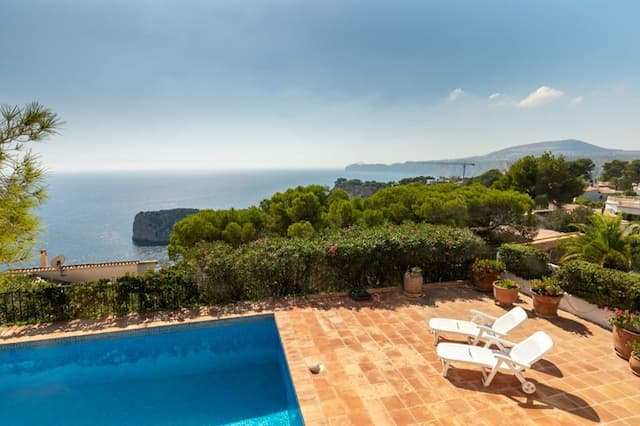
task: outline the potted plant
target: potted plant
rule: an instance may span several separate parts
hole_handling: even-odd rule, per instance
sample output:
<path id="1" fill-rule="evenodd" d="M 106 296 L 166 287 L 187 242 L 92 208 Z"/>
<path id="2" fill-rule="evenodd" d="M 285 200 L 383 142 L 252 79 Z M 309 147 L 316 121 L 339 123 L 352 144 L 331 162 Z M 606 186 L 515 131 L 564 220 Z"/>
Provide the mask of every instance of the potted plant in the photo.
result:
<path id="1" fill-rule="evenodd" d="M 609 321 L 613 328 L 613 332 L 614 348 L 617 355 L 625 359 L 629 359 L 631 352 L 631 342 L 636 342 L 640 343 L 640 313 L 635 313 L 625 310 L 618 309 L 614 312 L 614 316 Z"/>
<path id="2" fill-rule="evenodd" d="M 531 287 L 534 309 L 537 315 L 544 317 L 553 317 L 557 316 L 557 310 L 564 293 L 563 289 L 560 286 L 555 278 L 550 278 L 546 277 L 541 280 L 536 279 L 531 281 Z"/>
<path id="3" fill-rule="evenodd" d="M 416 266 L 410 268 L 404 275 L 404 291 L 407 296 L 412 297 L 420 297 L 422 294 L 423 279 L 422 268 Z"/>
<path id="4" fill-rule="evenodd" d="M 493 282 L 493 289 L 494 297 L 497 303 L 508 305 L 512 304 L 517 300 L 519 293 L 520 289 L 520 285 L 516 282 L 512 280 L 506 279 L 501 279 Z"/>
<path id="5" fill-rule="evenodd" d="M 489 259 L 476 259 L 471 267 L 474 283 L 479 290 L 488 292 L 492 290 L 492 283 L 498 279 L 499 274 L 505 270 L 505 266 L 502 261 Z"/>
<path id="6" fill-rule="evenodd" d="M 631 370 L 635 375 L 640 376 L 640 342 L 635 341 L 631 341 L 629 345 L 631 349 L 631 352 L 629 360 L 629 365 Z"/>

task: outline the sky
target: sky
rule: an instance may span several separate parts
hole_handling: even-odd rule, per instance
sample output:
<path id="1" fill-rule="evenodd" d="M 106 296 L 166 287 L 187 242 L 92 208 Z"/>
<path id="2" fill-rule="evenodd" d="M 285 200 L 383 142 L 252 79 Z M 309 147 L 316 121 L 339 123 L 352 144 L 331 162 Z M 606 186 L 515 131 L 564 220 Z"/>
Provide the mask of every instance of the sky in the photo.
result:
<path id="1" fill-rule="evenodd" d="M 56 112 L 65 123 L 59 135 L 33 147 L 50 171 L 178 169 L 339 168 L 355 162 L 385 163 L 453 158 L 482 154 L 523 143 L 574 138 L 611 148 L 640 149 L 640 2 L 633 0 L 611 2 L 603 0 L 472 1 L 190 0 L 0 0 L 0 103 L 14 105 L 37 101 Z"/>

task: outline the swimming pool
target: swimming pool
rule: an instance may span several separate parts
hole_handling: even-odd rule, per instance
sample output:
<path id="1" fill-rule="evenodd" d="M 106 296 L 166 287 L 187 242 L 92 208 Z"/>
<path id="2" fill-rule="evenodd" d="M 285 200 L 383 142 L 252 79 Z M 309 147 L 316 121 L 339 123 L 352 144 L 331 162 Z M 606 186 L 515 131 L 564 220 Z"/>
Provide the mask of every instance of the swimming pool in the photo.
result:
<path id="1" fill-rule="evenodd" d="M 0 409 L 2 424 L 11 425 L 236 425 L 303 425 L 302 419 L 273 314 L 255 317 L 148 329 L 0 347 Z"/>

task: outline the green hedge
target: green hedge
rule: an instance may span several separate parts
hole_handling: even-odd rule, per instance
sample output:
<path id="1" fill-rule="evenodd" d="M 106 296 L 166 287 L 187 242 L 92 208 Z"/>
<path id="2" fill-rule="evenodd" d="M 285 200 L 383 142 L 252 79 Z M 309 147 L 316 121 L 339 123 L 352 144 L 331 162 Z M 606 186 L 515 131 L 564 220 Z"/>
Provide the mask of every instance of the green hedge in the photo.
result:
<path id="1" fill-rule="evenodd" d="M 607 307 L 640 311 L 640 275 L 604 268 L 598 265 L 582 261 L 573 261 L 562 264 L 556 275 L 562 288 L 566 291 L 601 307 Z"/>
<path id="2" fill-rule="evenodd" d="M 548 265 L 549 257 L 546 253 L 538 249 L 526 245 L 516 244 L 502 244 L 498 250 L 498 256 L 504 263 L 508 271 L 523 278 L 529 279 L 540 278 L 551 273 Z"/>
<path id="3" fill-rule="evenodd" d="M 411 266 L 422 267 L 426 281 L 442 281 L 467 278 L 470 265 L 478 253 L 484 249 L 484 243 L 468 230 L 427 224 L 405 224 L 394 226 L 382 226 L 370 228 L 354 227 L 333 231 L 311 239 L 299 239 L 275 238 L 257 241 L 234 249 L 223 243 L 201 244 L 186 257 L 195 267 L 198 286 L 209 302 L 227 301 L 315 293 L 319 292 L 396 285 L 401 282 L 403 273 Z"/>
<path id="4" fill-rule="evenodd" d="M 126 276 L 112 282 L 106 280 L 68 285 L 61 285 L 20 277 L 4 277 L 0 282 L 0 323 L 31 322 L 124 315 L 130 312 L 141 313 L 247 300 L 251 300 L 400 284 L 403 274 L 409 267 L 418 266 L 422 268 L 426 281 L 441 281 L 468 278 L 470 264 L 484 248 L 484 243 L 469 230 L 424 224 L 406 224 L 371 228 L 354 227 L 338 230 L 311 238 L 275 238 L 255 241 L 236 248 L 221 242 L 200 244 L 190 252 L 184 261 L 168 269 L 135 277 Z"/>

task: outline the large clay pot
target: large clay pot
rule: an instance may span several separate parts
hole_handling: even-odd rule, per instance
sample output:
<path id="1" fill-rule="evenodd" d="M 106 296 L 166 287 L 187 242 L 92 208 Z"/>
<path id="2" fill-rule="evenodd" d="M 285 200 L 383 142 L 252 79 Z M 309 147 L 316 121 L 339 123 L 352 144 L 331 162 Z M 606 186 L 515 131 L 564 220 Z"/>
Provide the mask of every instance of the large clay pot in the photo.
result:
<path id="1" fill-rule="evenodd" d="M 481 278 L 474 276 L 474 282 L 476 287 L 480 290 L 486 292 L 491 292 L 493 288 L 493 282 L 497 280 L 499 275 L 496 271 L 495 273 L 490 273 Z"/>
<path id="2" fill-rule="evenodd" d="M 412 297 L 420 297 L 422 294 L 423 282 L 423 278 L 422 274 L 417 274 L 409 272 L 406 272 L 404 276 L 404 287 L 405 295 Z"/>
<path id="3" fill-rule="evenodd" d="M 614 348 L 617 355 L 624 359 L 629 359 L 631 352 L 631 347 L 629 346 L 629 342 L 634 341 L 640 342 L 640 334 L 625 329 L 620 327 L 614 326 L 613 329 L 613 334 Z"/>
<path id="4" fill-rule="evenodd" d="M 496 302 L 506 305 L 510 305 L 514 303 L 517 299 L 519 294 L 520 288 L 505 288 L 496 286 L 494 282 L 493 287 L 493 291 Z"/>
<path id="5" fill-rule="evenodd" d="M 546 296 L 540 295 L 536 293 L 532 293 L 534 309 L 538 316 L 551 318 L 557 316 L 558 307 L 563 296 Z"/>
<path id="6" fill-rule="evenodd" d="M 640 376 L 640 357 L 635 355 L 631 355 L 629 359 L 629 365 L 631 370 L 635 375 Z"/>

